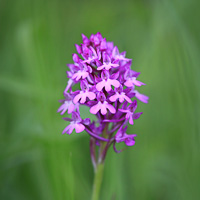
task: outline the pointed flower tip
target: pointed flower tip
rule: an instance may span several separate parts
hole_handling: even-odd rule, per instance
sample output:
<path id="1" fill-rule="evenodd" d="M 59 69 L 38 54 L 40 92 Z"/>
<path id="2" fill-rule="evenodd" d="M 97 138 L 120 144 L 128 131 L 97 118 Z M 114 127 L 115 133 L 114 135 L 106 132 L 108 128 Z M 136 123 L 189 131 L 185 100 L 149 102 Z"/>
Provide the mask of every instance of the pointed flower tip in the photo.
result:
<path id="1" fill-rule="evenodd" d="M 82 33 L 81 35 L 83 39 L 86 38 L 88 38 Z"/>
<path id="2" fill-rule="evenodd" d="M 83 53 L 82 52 L 82 48 L 77 44 L 75 44 L 76 49 L 79 54 Z"/>

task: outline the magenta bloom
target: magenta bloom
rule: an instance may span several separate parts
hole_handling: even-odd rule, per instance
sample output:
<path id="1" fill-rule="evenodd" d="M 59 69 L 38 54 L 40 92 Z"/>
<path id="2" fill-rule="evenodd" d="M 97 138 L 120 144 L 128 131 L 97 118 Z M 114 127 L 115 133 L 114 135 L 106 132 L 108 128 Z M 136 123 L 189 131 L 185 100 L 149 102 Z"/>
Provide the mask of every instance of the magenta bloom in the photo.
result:
<path id="1" fill-rule="evenodd" d="M 73 97 L 68 93 L 66 93 L 64 94 L 65 98 L 64 100 L 60 100 L 60 101 L 62 104 L 57 111 L 57 112 L 61 112 L 61 116 L 62 115 L 68 110 L 68 114 L 72 113 L 75 109 L 76 107 L 73 103 Z"/>
<path id="2" fill-rule="evenodd" d="M 88 77 L 90 72 L 92 71 L 91 67 L 84 64 L 78 63 L 80 64 L 75 63 L 77 64 L 68 64 L 69 68 L 71 68 L 72 72 L 73 71 L 71 79 L 76 80 L 74 81 L 79 81 L 80 79 L 84 79 Z"/>
<path id="3" fill-rule="evenodd" d="M 79 92 L 80 93 L 75 96 L 73 102 L 76 104 L 80 99 L 80 103 L 85 103 L 86 101 L 87 96 L 90 100 L 94 100 L 96 96 L 97 95 L 93 92 L 89 91 L 90 89 L 88 84 L 87 81 L 83 80 L 85 81 L 82 81 L 80 85 L 81 85 L 81 89 L 83 89 Z"/>
<path id="4" fill-rule="evenodd" d="M 118 110 L 124 113 L 126 113 L 126 117 L 125 115 L 126 120 L 129 120 L 129 122 L 132 126 L 134 124 L 133 119 L 138 119 L 142 113 L 143 112 L 138 113 L 134 113 L 137 107 L 137 101 L 135 100 L 134 99 L 133 103 L 130 104 L 127 109 L 120 109 Z"/>
<path id="5" fill-rule="evenodd" d="M 117 143 L 122 142 L 126 142 L 124 143 L 128 146 L 132 146 L 135 144 L 135 140 L 134 137 L 138 136 L 135 134 L 129 135 L 125 133 L 127 129 L 127 126 L 124 128 L 121 127 L 118 131 L 115 136 L 115 140 Z"/>
<path id="6" fill-rule="evenodd" d="M 93 114 L 97 114 L 98 111 L 101 111 L 101 114 L 104 115 L 107 113 L 107 108 L 113 115 L 116 111 L 116 109 L 110 104 L 106 101 L 106 98 L 104 94 L 103 93 L 99 93 L 97 100 L 98 100 L 98 103 L 90 108 L 90 112 Z"/>
<path id="7" fill-rule="evenodd" d="M 120 86 L 120 82 L 117 80 L 115 79 L 117 79 L 119 75 L 117 72 L 117 74 L 113 74 L 110 78 L 110 76 L 108 71 L 102 71 L 101 76 L 101 80 L 103 80 L 99 82 L 96 84 L 96 88 L 99 92 L 100 91 L 105 87 L 105 89 L 108 93 L 112 88 L 111 87 L 112 85 L 117 88 Z"/>
<path id="8" fill-rule="evenodd" d="M 97 70 L 101 70 L 104 69 L 108 70 L 112 68 L 113 67 L 114 68 L 119 66 L 118 61 L 119 60 L 116 60 L 112 62 L 111 61 L 111 57 L 110 59 L 109 55 L 104 52 L 103 55 L 103 64 L 101 66 L 97 67 Z"/>
<path id="9" fill-rule="evenodd" d="M 126 71 L 124 76 L 126 81 L 125 81 L 124 85 L 128 87 L 140 86 L 145 85 L 145 84 L 140 81 L 136 80 L 136 79 L 140 73 L 134 72 L 134 71 L 130 69 Z"/>
<path id="10" fill-rule="evenodd" d="M 116 60 L 121 60 L 128 61 L 132 59 L 125 58 L 126 54 L 126 52 L 119 53 L 119 51 L 117 47 L 118 46 L 115 46 L 112 51 L 112 58 Z"/>
<path id="11" fill-rule="evenodd" d="M 119 100 L 120 104 L 121 103 L 125 100 L 130 103 L 132 103 L 131 99 L 127 96 L 125 92 L 123 92 L 123 89 L 121 85 L 119 88 L 115 88 L 115 94 L 110 97 L 109 99 L 111 102 L 115 102 L 118 98 Z"/>
<path id="12" fill-rule="evenodd" d="M 87 58 L 83 61 L 81 62 L 83 63 L 87 63 L 89 64 L 96 60 L 99 60 L 101 57 L 101 55 L 99 51 L 97 49 L 97 53 L 93 47 L 90 47 L 90 49 L 87 48 L 87 46 L 83 46 L 86 48 L 82 51 L 85 53 L 81 55 L 85 58 Z"/>
<path id="13" fill-rule="evenodd" d="M 61 104 L 58 110 L 62 116 L 65 113 L 72 114 L 72 118 L 62 118 L 71 123 L 64 129 L 63 133 L 71 134 L 74 130 L 78 133 L 85 131 L 89 134 L 91 139 L 90 142 L 91 154 L 94 164 L 97 160 L 95 161 L 96 148 L 101 147 L 102 141 L 106 142 L 105 149 L 101 151 L 100 160 L 104 160 L 108 147 L 113 143 L 114 150 L 117 152 L 115 145 L 120 142 L 124 142 L 128 146 L 133 146 L 135 143 L 135 139 L 136 135 L 126 133 L 128 123 L 133 125 L 135 120 L 141 116 L 142 112 L 135 113 L 137 106 L 137 98 L 144 103 L 148 103 L 148 97 L 145 95 L 138 92 L 138 87 L 146 84 L 138 80 L 140 73 L 131 69 L 132 59 L 126 58 L 126 52 L 119 52 L 118 46 L 114 46 L 113 42 L 107 41 L 99 32 L 96 34 L 92 34 L 89 38 L 82 34 L 82 44 L 74 44 L 77 52 L 72 54 L 72 63 L 67 65 L 68 67 L 67 76 L 68 78 L 67 85 L 64 92 L 64 100 L 60 100 Z M 85 113 L 80 113 L 79 106 L 85 106 L 89 108 L 88 111 L 92 115 L 96 115 L 96 120 L 91 121 L 88 118 L 84 119 Z"/>
<path id="14" fill-rule="evenodd" d="M 64 120 L 69 121 L 70 121 L 70 123 L 63 131 L 63 135 L 64 133 L 71 134 L 74 129 L 75 129 L 76 133 L 78 133 L 82 132 L 85 128 L 85 126 L 80 122 L 84 121 L 80 118 L 80 116 L 78 112 L 72 112 L 72 119 L 68 118 L 63 118 Z"/>

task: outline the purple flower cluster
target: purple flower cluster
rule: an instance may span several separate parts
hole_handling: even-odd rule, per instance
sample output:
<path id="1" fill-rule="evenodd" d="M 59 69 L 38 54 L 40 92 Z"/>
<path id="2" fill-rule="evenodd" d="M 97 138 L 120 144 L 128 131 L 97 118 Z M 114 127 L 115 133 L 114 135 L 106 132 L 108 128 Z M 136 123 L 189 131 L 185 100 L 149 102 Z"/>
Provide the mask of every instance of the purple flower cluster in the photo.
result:
<path id="1" fill-rule="evenodd" d="M 72 54 L 74 64 L 68 64 L 70 71 L 67 71 L 67 75 L 69 79 L 64 94 L 65 99 L 59 101 L 63 104 L 59 107 L 58 111 L 62 116 L 67 110 L 68 114 L 72 114 L 72 118 L 62 118 L 71 123 L 64 129 L 63 133 L 71 134 L 74 129 L 78 133 L 85 130 L 90 135 L 93 142 L 98 146 L 102 142 L 106 142 L 107 148 L 112 144 L 116 152 L 118 152 L 115 146 L 116 143 L 123 142 L 128 146 L 131 146 L 135 144 L 135 134 L 131 135 L 126 134 L 127 125 L 129 122 L 132 126 L 135 119 L 139 118 L 142 112 L 136 113 L 137 103 L 136 99 L 132 100 L 132 98 L 136 98 L 145 103 L 148 103 L 148 97 L 143 94 L 141 94 L 136 90 L 136 86 L 139 87 L 145 84 L 137 79 L 140 73 L 132 70 L 131 68 L 132 60 L 125 57 L 126 53 L 124 52 L 120 53 L 116 45 L 114 46 L 113 42 L 107 42 L 105 37 L 104 39 L 99 31 L 96 35 L 92 34 L 89 38 L 82 34 L 83 43 L 80 45 L 76 44 L 75 46 L 78 53 Z M 96 121 L 92 121 L 88 118 L 84 119 L 84 112 L 80 117 L 79 106 L 83 105 L 89 107 L 90 113 L 96 115 L 97 119 Z M 74 89 L 74 85 L 80 85 L 80 90 L 73 91 Z"/>

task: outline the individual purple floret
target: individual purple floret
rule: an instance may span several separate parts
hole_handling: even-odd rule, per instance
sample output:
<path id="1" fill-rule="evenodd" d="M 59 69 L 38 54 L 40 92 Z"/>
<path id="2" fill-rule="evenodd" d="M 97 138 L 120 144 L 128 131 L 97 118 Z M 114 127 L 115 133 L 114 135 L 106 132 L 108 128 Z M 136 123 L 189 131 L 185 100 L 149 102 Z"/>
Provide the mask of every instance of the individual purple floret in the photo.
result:
<path id="1" fill-rule="evenodd" d="M 109 99 L 111 102 L 115 102 L 118 98 L 120 103 L 121 103 L 125 100 L 130 103 L 132 103 L 131 99 L 129 98 L 123 90 L 123 88 L 120 84 L 120 87 L 116 88 L 115 88 L 114 92 L 115 90 L 115 94 L 110 97 Z"/>
<path id="2" fill-rule="evenodd" d="M 75 129 L 76 133 L 78 133 L 82 132 L 85 128 L 85 127 L 82 123 L 83 120 L 81 118 L 78 112 L 72 112 L 72 119 L 68 118 L 62 118 L 66 121 L 70 121 L 70 125 L 68 125 L 63 131 L 63 135 L 64 133 L 71 134 L 74 129 Z"/>
<path id="3" fill-rule="evenodd" d="M 134 99 L 133 103 L 130 104 L 127 108 L 128 109 L 120 109 L 118 110 L 124 113 L 126 113 L 126 117 L 125 115 L 126 120 L 129 120 L 129 122 L 132 126 L 134 124 L 133 120 L 134 118 L 134 120 L 139 118 L 142 113 L 143 112 L 138 113 L 134 113 L 137 107 L 137 101 L 135 100 Z"/>
<path id="4" fill-rule="evenodd" d="M 111 62 L 111 59 L 108 54 L 107 55 L 105 51 L 103 54 L 103 64 L 98 67 L 97 66 L 97 70 L 101 70 L 104 69 L 108 70 L 112 68 L 115 68 L 119 66 L 118 61 L 119 60 L 113 60 L 115 61 Z"/>
<path id="5" fill-rule="evenodd" d="M 84 49 L 83 47 L 83 55 L 82 53 L 83 58 L 85 58 L 84 62 L 83 60 L 82 63 L 86 63 L 89 64 L 96 60 L 99 60 L 101 57 L 100 51 L 98 49 L 96 53 L 95 49 L 92 47 L 91 47 L 88 49 L 86 45 Z"/>
<path id="6" fill-rule="evenodd" d="M 107 113 L 107 108 L 113 115 L 116 111 L 116 110 L 113 105 L 109 104 L 106 100 L 106 98 L 103 92 L 100 92 L 98 95 L 97 100 L 97 104 L 93 106 L 90 108 L 90 112 L 93 114 L 97 114 L 100 110 L 101 112 L 101 114 L 104 115 Z"/>
<path id="7" fill-rule="evenodd" d="M 125 81 L 124 85 L 128 87 L 134 87 L 134 85 L 136 86 L 140 86 L 139 87 L 143 85 L 145 85 L 145 84 L 141 82 L 136 79 L 139 75 L 141 73 L 138 73 L 130 69 L 126 71 L 124 77 L 126 81 Z"/>
<path id="8" fill-rule="evenodd" d="M 127 126 L 124 128 L 121 127 L 118 131 L 115 136 L 115 140 L 117 143 L 121 142 L 126 142 L 124 143 L 128 146 L 133 146 L 135 143 L 135 139 L 133 138 L 137 136 L 136 134 L 130 135 L 126 134 Z"/>
<path id="9" fill-rule="evenodd" d="M 72 95 L 71 95 L 68 93 L 64 93 L 65 99 L 63 100 L 59 100 L 62 104 L 59 108 L 57 112 L 61 112 L 61 116 L 62 115 L 68 110 L 68 114 L 72 113 L 74 110 L 76 106 L 75 106 L 73 102 L 73 98 Z"/>
<path id="10" fill-rule="evenodd" d="M 113 86 L 117 88 L 120 86 L 120 82 L 117 80 L 115 80 L 119 77 L 119 73 L 112 74 L 111 77 L 108 71 L 105 70 L 101 72 L 101 77 L 100 81 L 96 84 L 96 88 L 98 91 L 102 91 L 102 90 L 105 86 L 105 90 L 108 92 L 112 89 L 111 86 Z"/>
<path id="11" fill-rule="evenodd" d="M 70 123 L 63 131 L 63 133 L 71 134 L 74 129 L 78 133 L 85 131 L 91 136 L 90 143 L 90 147 L 91 155 L 94 166 L 105 159 L 106 153 L 109 147 L 113 145 L 115 151 L 120 153 L 116 148 L 117 143 L 123 142 L 128 146 L 134 146 L 136 134 L 129 135 L 126 133 L 128 124 L 133 125 L 135 120 L 141 116 L 142 112 L 135 113 L 137 106 L 137 99 L 144 103 L 148 103 L 149 98 L 145 95 L 138 92 L 138 87 L 145 85 L 144 83 L 138 80 L 140 73 L 131 69 L 132 60 L 126 57 L 126 52 L 120 53 L 118 47 L 114 46 L 113 42 L 107 41 L 99 32 L 96 34 L 92 34 L 89 38 L 82 34 L 82 44 L 74 44 L 77 52 L 72 54 L 73 63 L 67 65 L 69 70 L 67 72 L 68 82 L 64 92 L 65 99 L 59 101 L 62 103 L 58 110 L 62 116 L 65 113 L 72 114 L 72 118 L 62 118 Z M 89 119 L 84 117 L 86 111 L 80 113 L 79 106 L 83 106 L 88 107 L 91 114 L 96 116 L 96 120 L 92 121 Z M 99 153 L 97 158 L 96 148 L 99 148 Z"/>
<path id="12" fill-rule="evenodd" d="M 80 85 L 81 89 L 81 91 L 75 96 L 73 102 L 76 104 L 80 99 L 80 103 L 83 103 L 81 104 L 85 103 L 87 98 L 91 99 L 89 100 L 94 100 L 96 96 L 96 94 L 94 92 L 90 91 L 89 85 L 87 81 L 86 80 L 82 80 L 84 81 L 81 81 Z"/>
<path id="13" fill-rule="evenodd" d="M 116 60 L 121 60 L 128 61 L 132 59 L 125 58 L 126 52 L 119 53 L 119 51 L 117 47 L 118 46 L 115 46 L 112 51 L 112 58 Z"/>

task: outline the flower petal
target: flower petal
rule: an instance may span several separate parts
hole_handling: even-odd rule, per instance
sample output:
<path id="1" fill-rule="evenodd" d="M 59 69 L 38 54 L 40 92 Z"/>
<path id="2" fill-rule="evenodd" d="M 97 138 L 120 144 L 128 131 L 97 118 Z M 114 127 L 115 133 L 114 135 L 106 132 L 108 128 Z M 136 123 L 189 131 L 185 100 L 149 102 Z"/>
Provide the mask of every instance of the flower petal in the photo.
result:
<path id="1" fill-rule="evenodd" d="M 116 113 L 116 110 L 112 105 L 108 104 L 106 106 L 112 114 Z"/>
<path id="2" fill-rule="evenodd" d="M 73 82 L 73 81 L 74 80 L 70 79 L 69 78 L 68 83 L 65 89 L 64 93 L 68 93 L 67 92 L 71 86 Z"/>
<path id="3" fill-rule="evenodd" d="M 81 99 L 82 95 L 83 94 L 78 93 L 80 94 L 78 94 L 74 97 L 73 101 L 75 104 Z"/>
<path id="4" fill-rule="evenodd" d="M 106 66 L 103 65 L 98 67 L 97 66 L 97 70 L 101 70 Z"/>
<path id="5" fill-rule="evenodd" d="M 108 93 L 112 88 L 111 87 L 111 85 L 109 81 L 106 81 L 105 84 L 105 89 Z"/>
<path id="6" fill-rule="evenodd" d="M 121 104 L 124 100 L 124 96 L 120 95 L 119 96 L 119 101 Z"/>
<path id="7" fill-rule="evenodd" d="M 128 87 L 133 87 L 134 85 L 132 81 L 130 80 L 128 80 L 123 84 Z"/>
<path id="8" fill-rule="evenodd" d="M 132 146 L 136 143 L 135 142 L 134 138 L 129 138 L 131 137 L 127 138 L 126 137 L 125 141 L 124 141 L 127 146 Z"/>
<path id="9" fill-rule="evenodd" d="M 130 115 L 129 118 L 129 122 L 132 126 L 134 124 L 132 115 Z"/>
<path id="10" fill-rule="evenodd" d="M 86 101 L 87 94 L 85 93 L 83 93 L 82 92 L 81 97 L 80 103 L 85 103 Z"/>
<path id="11" fill-rule="evenodd" d="M 66 111 L 68 107 L 64 102 L 61 106 L 58 108 L 57 112 L 61 112 L 60 114 L 63 115 Z M 62 111 L 62 112 L 61 111 Z"/>
<path id="12" fill-rule="evenodd" d="M 62 134 L 67 133 L 67 134 L 71 134 L 72 133 L 74 128 L 75 128 L 74 124 L 72 124 L 68 125 L 63 131 Z"/>
<path id="13" fill-rule="evenodd" d="M 101 114 L 104 115 L 107 113 L 106 107 L 103 103 L 101 106 Z"/>
<path id="14" fill-rule="evenodd" d="M 68 107 L 68 114 L 72 113 L 74 111 L 75 107 L 73 103 L 71 101 L 71 103 Z"/>
<path id="15" fill-rule="evenodd" d="M 134 113 L 133 115 L 133 119 L 138 119 L 141 115 L 143 112 L 139 112 L 141 113 Z"/>
<path id="16" fill-rule="evenodd" d="M 141 87 L 139 86 L 145 85 L 146 85 L 146 84 L 142 82 L 135 79 L 132 79 L 132 83 L 135 85 Z"/>
<path id="17" fill-rule="evenodd" d="M 129 103 L 132 103 L 131 99 L 127 96 L 125 94 L 124 97 Z"/>
<path id="18" fill-rule="evenodd" d="M 96 89 L 99 91 L 101 91 L 105 85 L 106 82 L 104 80 L 102 81 L 98 83 L 97 82 Z"/>
<path id="19" fill-rule="evenodd" d="M 100 104 L 98 102 L 97 104 L 93 106 L 90 108 L 90 112 L 93 114 L 96 114 L 101 108 Z"/>
<path id="20" fill-rule="evenodd" d="M 118 96 L 119 95 L 115 94 L 114 95 L 109 98 L 109 99 L 111 102 L 115 102 L 117 100 Z"/>
<path id="21" fill-rule="evenodd" d="M 129 110 L 119 109 L 118 110 L 122 112 L 127 113 L 129 112 Z"/>
<path id="22" fill-rule="evenodd" d="M 148 101 L 149 97 L 143 94 L 141 94 L 137 91 L 135 91 L 135 94 L 136 98 L 137 98 L 144 103 L 148 103 Z"/>
<path id="23" fill-rule="evenodd" d="M 117 89 L 120 85 L 120 84 L 118 80 L 113 80 L 109 79 L 111 85 L 115 86 Z"/>
<path id="24" fill-rule="evenodd" d="M 87 96 L 90 100 L 94 100 L 96 98 L 96 94 L 93 92 L 87 92 Z"/>
<path id="25" fill-rule="evenodd" d="M 77 134 L 78 133 L 82 132 L 85 128 L 85 126 L 83 124 L 79 123 L 78 123 L 73 126 L 75 126 L 75 130 Z"/>

